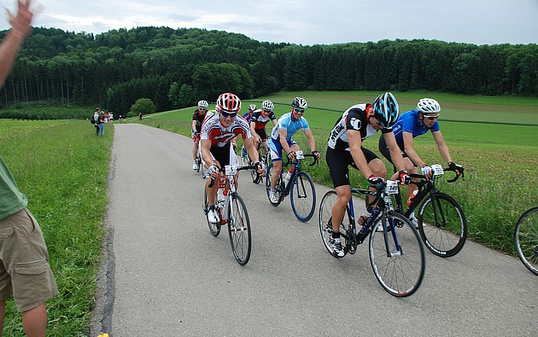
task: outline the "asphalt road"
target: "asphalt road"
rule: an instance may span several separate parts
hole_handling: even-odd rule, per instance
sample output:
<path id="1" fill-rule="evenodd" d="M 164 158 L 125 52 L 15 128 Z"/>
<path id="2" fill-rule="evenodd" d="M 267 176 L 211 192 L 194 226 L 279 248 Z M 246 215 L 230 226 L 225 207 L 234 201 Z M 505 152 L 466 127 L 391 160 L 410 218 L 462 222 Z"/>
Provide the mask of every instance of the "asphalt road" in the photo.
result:
<path id="1" fill-rule="evenodd" d="M 357 253 L 338 260 L 328 254 L 320 239 L 317 223 L 318 210 L 308 224 L 295 220 L 288 198 L 276 209 L 269 204 L 263 187 L 251 183 L 245 173 L 240 181 L 239 191 L 247 205 L 252 225 L 253 247 L 250 262 L 242 268 L 233 259 L 226 231 L 216 238 L 209 233 L 201 207 L 203 180 L 192 170 L 191 139 L 167 131 L 136 124 L 117 124 L 113 146 L 109 191 L 110 202 L 106 220 L 108 235 L 105 246 L 103 267 L 99 275 L 99 292 L 92 322 L 91 337 L 107 331 L 111 337 L 138 336 L 457 336 L 536 336 L 538 332 L 538 279 L 516 259 L 468 241 L 461 254 L 444 260 L 428 253 L 426 276 L 421 288 L 412 296 L 402 299 L 394 298 L 382 289 L 371 270 L 366 245 L 360 246 Z M 317 186 L 318 204 L 328 187 Z"/>

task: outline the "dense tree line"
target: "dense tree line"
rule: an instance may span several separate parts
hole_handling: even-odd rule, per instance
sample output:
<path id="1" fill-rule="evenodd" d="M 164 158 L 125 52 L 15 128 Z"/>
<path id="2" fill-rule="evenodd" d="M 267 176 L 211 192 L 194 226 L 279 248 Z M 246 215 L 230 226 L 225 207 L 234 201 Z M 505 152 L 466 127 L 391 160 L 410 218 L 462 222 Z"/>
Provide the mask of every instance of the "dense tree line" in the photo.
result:
<path id="1" fill-rule="evenodd" d="M 425 89 L 469 94 L 538 96 L 538 48 L 537 44 L 519 45 L 481 45 L 442 42 L 434 40 L 404 40 L 308 46 L 259 42 L 239 34 L 199 29 L 174 29 L 163 27 L 138 27 L 140 28 L 114 30 L 98 35 L 68 32 L 59 29 L 36 28 L 21 50 L 18 60 L 4 88 L 0 93 L 0 106 L 8 106 L 14 103 L 32 101 L 49 101 L 53 103 L 77 105 L 98 104 L 110 110 L 125 113 L 138 98 L 150 98 L 156 105 L 158 111 L 191 105 L 201 98 L 212 101 L 223 91 L 232 91 L 244 98 L 251 98 L 282 90 L 396 90 Z"/>

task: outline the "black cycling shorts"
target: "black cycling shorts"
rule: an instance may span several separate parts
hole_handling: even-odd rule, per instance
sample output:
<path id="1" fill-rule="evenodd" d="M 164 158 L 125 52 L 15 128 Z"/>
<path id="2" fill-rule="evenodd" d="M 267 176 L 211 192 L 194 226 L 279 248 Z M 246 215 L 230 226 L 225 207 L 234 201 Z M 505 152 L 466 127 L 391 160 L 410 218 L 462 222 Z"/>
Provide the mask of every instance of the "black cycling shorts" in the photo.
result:
<path id="1" fill-rule="evenodd" d="M 393 165 L 394 172 L 396 172 L 397 171 L 391 158 L 390 151 L 384 139 L 384 137 L 380 137 L 378 146 L 379 150 L 384 157 Z M 408 157 L 404 150 L 400 147 L 400 151 L 402 155 L 404 158 Z M 414 163 L 412 164 L 416 167 L 418 166 Z"/>
<path id="2" fill-rule="evenodd" d="M 216 161 L 220 162 L 219 163 L 222 168 L 226 165 L 230 165 L 230 147 L 229 142 L 227 145 L 223 147 L 211 146 L 210 151 Z"/>
<path id="3" fill-rule="evenodd" d="M 266 140 L 268 139 L 267 134 L 265 128 L 261 129 L 255 129 L 256 133 L 260 136 L 262 140 Z"/>
<path id="4" fill-rule="evenodd" d="M 332 149 L 328 147 L 326 154 L 326 161 L 329 168 L 332 181 L 335 188 L 341 186 L 346 185 L 350 185 L 349 176 L 349 171 L 348 166 L 352 166 L 354 168 L 358 170 L 358 167 L 356 166 L 351 154 L 350 151 L 342 150 Z M 362 147 L 360 147 L 368 163 L 375 159 L 378 159 L 378 156 L 371 151 Z"/>

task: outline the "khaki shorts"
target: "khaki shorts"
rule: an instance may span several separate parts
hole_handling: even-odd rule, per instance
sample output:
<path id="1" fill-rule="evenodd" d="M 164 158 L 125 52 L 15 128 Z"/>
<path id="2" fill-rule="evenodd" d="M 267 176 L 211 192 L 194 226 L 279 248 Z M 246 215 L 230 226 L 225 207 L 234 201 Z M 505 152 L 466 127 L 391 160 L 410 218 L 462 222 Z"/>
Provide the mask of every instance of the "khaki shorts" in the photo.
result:
<path id="1" fill-rule="evenodd" d="M 47 300 L 58 293 L 57 286 L 48 261 L 48 253 L 41 230 L 36 220 L 28 210 L 25 209 L 6 218 L 0 220 L 0 276 L 0 301 L 6 300 L 12 293 L 18 310 L 24 312 L 43 304 Z"/>

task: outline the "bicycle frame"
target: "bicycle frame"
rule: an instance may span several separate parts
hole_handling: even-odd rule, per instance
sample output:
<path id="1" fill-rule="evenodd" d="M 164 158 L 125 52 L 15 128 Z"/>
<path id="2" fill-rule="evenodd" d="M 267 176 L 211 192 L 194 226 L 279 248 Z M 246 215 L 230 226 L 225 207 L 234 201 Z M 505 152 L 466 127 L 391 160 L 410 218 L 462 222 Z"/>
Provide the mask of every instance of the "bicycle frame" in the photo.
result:
<path id="1" fill-rule="evenodd" d="M 294 161 L 292 163 L 289 159 L 288 161 L 285 165 L 283 164 L 282 172 L 281 173 L 281 178 L 283 182 L 282 174 L 283 175 L 285 171 L 284 168 L 289 166 L 290 165 L 295 165 L 294 170 L 293 168 L 292 174 L 288 182 L 284 188 L 283 192 L 284 196 L 288 196 L 290 192 L 292 184 L 290 183 L 294 181 L 294 180 L 297 175 L 302 171 L 301 166 L 301 161 L 307 157 L 312 157 L 315 159 L 314 160 L 310 166 L 316 165 L 317 159 L 313 154 L 303 154 L 302 151 L 297 151 L 296 154 L 297 155 Z M 303 185 L 303 189 L 304 191 L 304 187 Z"/>

